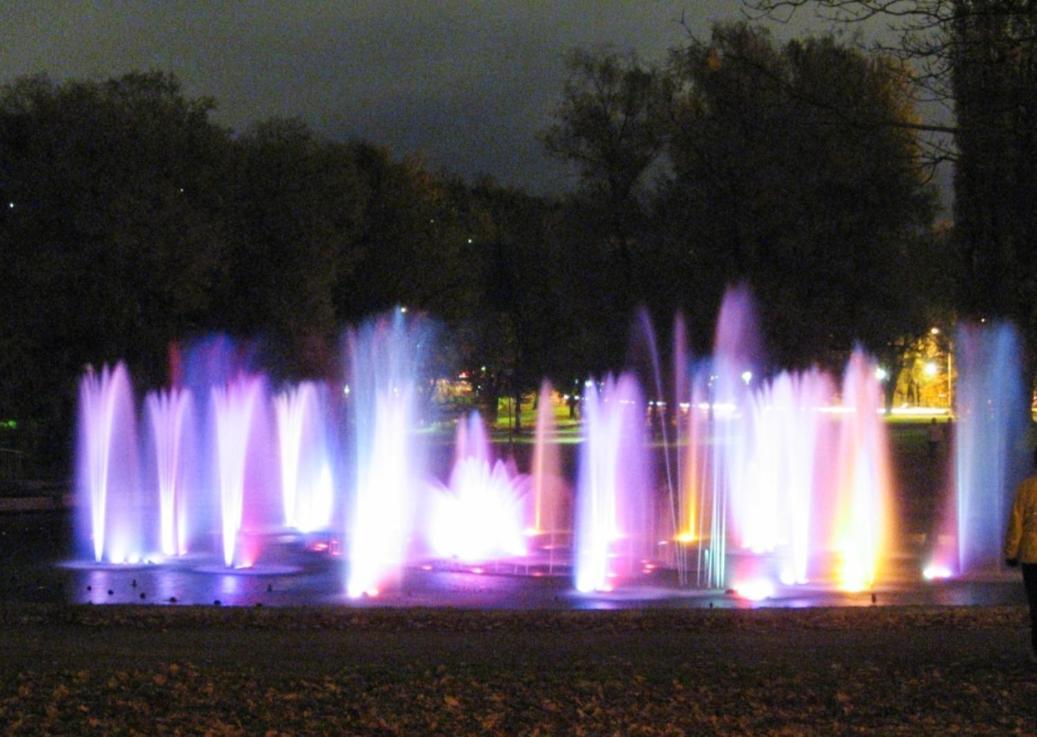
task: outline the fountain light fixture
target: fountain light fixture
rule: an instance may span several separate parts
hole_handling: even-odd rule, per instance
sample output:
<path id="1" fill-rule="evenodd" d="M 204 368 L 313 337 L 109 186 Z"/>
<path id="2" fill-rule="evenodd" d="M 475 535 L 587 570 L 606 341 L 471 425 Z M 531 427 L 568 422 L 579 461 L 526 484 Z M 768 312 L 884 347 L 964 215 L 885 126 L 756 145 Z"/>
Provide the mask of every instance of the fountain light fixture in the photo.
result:
<path id="1" fill-rule="evenodd" d="M 765 599 L 770 598 L 774 595 L 774 585 L 769 579 L 761 578 L 737 584 L 732 588 L 738 597 L 751 601 L 761 601 Z"/>

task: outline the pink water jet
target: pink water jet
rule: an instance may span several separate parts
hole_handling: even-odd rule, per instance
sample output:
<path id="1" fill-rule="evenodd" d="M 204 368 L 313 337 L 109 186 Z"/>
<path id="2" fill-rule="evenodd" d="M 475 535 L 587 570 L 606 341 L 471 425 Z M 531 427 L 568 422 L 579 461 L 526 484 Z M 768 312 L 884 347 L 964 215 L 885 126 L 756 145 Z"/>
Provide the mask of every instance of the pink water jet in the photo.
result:
<path id="1" fill-rule="evenodd" d="M 644 560 L 654 554 L 652 525 L 655 503 L 645 444 L 645 402 L 636 381 L 631 375 L 625 374 L 616 379 L 609 377 L 599 386 L 589 381 L 586 386 L 583 401 L 584 439 L 581 449 L 574 535 L 574 577 L 577 590 L 584 593 L 611 591 L 640 573 Z"/>
<path id="2" fill-rule="evenodd" d="M 531 470 L 533 500 L 533 515 L 531 529 L 534 534 L 547 536 L 547 544 L 553 546 L 559 536 L 566 535 L 571 526 L 568 499 L 569 491 L 561 473 L 554 412 L 553 391 L 550 383 L 544 381 L 539 392 L 534 440 L 534 449 Z"/>

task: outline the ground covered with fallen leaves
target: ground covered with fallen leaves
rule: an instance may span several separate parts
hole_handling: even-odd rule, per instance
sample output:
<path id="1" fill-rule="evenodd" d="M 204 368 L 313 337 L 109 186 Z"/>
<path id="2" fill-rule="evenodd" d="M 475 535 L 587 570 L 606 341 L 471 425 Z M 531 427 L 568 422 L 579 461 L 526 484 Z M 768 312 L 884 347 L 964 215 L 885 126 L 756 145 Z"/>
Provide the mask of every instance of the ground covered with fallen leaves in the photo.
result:
<path id="1" fill-rule="evenodd" d="M 471 611 L 444 609 L 255 608 L 22 605 L 0 605 L 0 732 L 6 735 L 77 734 L 118 735 L 237 734 L 440 735 L 1037 735 L 1037 668 L 1027 663 L 1025 610 L 1020 607 L 886 607 L 729 610 L 562 611 Z"/>

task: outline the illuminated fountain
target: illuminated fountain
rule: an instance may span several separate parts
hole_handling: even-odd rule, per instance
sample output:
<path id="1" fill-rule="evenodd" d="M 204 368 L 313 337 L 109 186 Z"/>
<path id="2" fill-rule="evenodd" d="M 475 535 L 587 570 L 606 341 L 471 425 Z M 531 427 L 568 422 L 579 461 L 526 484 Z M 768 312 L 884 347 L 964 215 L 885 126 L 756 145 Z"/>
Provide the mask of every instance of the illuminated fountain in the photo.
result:
<path id="1" fill-rule="evenodd" d="M 538 400 L 534 450 L 530 474 L 532 478 L 533 512 L 530 533 L 537 545 L 547 551 L 549 570 L 553 569 L 556 553 L 561 548 L 567 548 L 571 540 L 571 492 L 561 472 L 554 411 L 552 404 L 552 388 L 549 382 L 544 381 L 541 387 Z"/>
<path id="2" fill-rule="evenodd" d="M 581 449 L 578 487 L 576 501 L 573 557 L 575 585 L 579 592 L 610 591 L 640 573 L 642 564 L 653 553 L 651 521 L 654 517 L 654 502 L 645 445 L 645 404 L 636 381 L 628 374 L 615 379 L 607 378 L 600 387 L 587 381 L 583 401 L 584 441 Z"/>
<path id="3" fill-rule="evenodd" d="M 348 335 L 348 349 L 350 369 L 353 479 L 346 520 L 348 553 L 347 595 L 354 598 L 364 595 L 374 595 L 398 581 L 413 542 L 414 520 L 423 501 L 421 491 L 424 486 L 423 454 L 415 431 L 418 369 L 424 331 L 420 324 L 407 324 L 403 310 L 397 310 L 389 317 L 367 323 Z"/>
<path id="4" fill-rule="evenodd" d="M 834 541 L 836 579 L 843 590 L 854 591 L 868 588 L 876 581 L 886 546 L 892 536 L 891 489 L 887 433 L 879 413 L 883 406 L 882 392 L 876 377 L 876 366 L 859 351 L 854 351 L 844 373 L 838 449 L 834 465 L 829 470 L 837 475 Z"/>
<path id="5" fill-rule="evenodd" d="M 647 386 L 656 398 L 653 416 L 639 380 L 629 373 L 584 386 L 580 435 L 574 472 L 564 477 L 549 385 L 541 388 L 534 442 L 528 469 L 495 458 L 487 429 L 476 414 L 458 422 L 452 466 L 435 478 L 426 467 L 425 429 L 419 428 L 422 359 L 431 350 L 427 325 L 397 310 L 347 333 L 343 374 L 323 382 L 275 383 L 253 362 L 248 347 L 216 336 L 173 356 L 170 388 L 145 395 L 139 426 L 126 367 L 87 373 L 81 387 L 77 486 L 84 512 L 82 526 L 96 562 L 164 561 L 171 566 L 217 558 L 219 572 L 259 572 L 280 553 L 341 555 L 342 582 L 349 598 L 401 591 L 406 573 L 429 561 L 512 562 L 511 572 L 572 575 L 575 590 L 591 596 L 661 584 L 736 591 L 749 598 L 769 597 L 778 587 L 817 586 L 853 591 L 874 587 L 890 532 L 888 452 L 874 363 L 855 351 L 840 382 L 819 370 L 766 374 L 749 293 L 743 289 L 730 291 L 721 310 L 712 358 L 692 362 L 678 321 L 673 363 L 676 385 L 664 402 L 660 363 L 653 354 Z M 661 439 L 653 437 L 656 416 L 663 416 Z M 316 535 L 327 544 L 308 547 Z"/>
<path id="6" fill-rule="evenodd" d="M 137 476 L 136 423 L 133 393 L 126 367 L 120 363 L 110 370 L 106 365 L 99 373 L 89 368 L 81 380 L 79 395 L 79 431 L 77 435 L 77 462 L 76 487 L 79 507 L 88 511 L 84 534 L 91 546 L 95 562 L 125 563 L 139 560 L 143 551 L 145 531 L 142 516 L 139 482 Z"/>
<path id="7" fill-rule="evenodd" d="M 518 474 L 502 460 L 493 461 L 490 455 L 489 437 L 478 413 L 472 413 L 466 422 L 459 422 L 456 435 L 455 459 L 447 488 L 435 486 L 430 528 L 427 534 L 432 551 L 439 557 L 469 562 L 476 562 L 525 556 L 527 552 L 524 523 L 529 477 Z"/>
<path id="8" fill-rule="evenodd" d="M 247 461 L 261 403 L 264 399 L 265 385 L 262 377 L 243 374 L 224 386 L 212 387 L 211 402 L 216 431 L 217 471 L 220 509 L 222 553 L 225 565 L 246 567 L 254 563 L 253 550 L 244 551 L 239 549 L 239 535 L 244 521 Z"/>
<path id="9" fill-rule="evenodd" d="M 955 546 L 939 545 L 926 572 L 927 578 L 996 572 L 1001 566 L 1001 548 L 1014 488 L 1027 472 L 1027 455 L 1023 441 L 1028 423 L 1028 399 L 1022 378 L 1022 364 L 1019 340 L 1015 331 L 1009 324 L 961 325 L 956 338 L 958 377 L 955 405 L 956 422 L 953 494 L 949 500 L 939 540 L 956 541 Z"/>
<path id="10" fill-rule="evenodd" d="M 745 290 L 732 290 L 725 298 L 718 323 L 715 355 L 692 373 L 684 424 L 685 450 L 683 456 L 675 542 L 682 547 L 677 561 L 694 573 L 695 584 L 707 588 L 733 588 L 751 599 L 770 596 L 778 585 L 824 584 L 855 591 L 873 585 L 889 534 L 888 504 L 890 483 L 885 430 L 880 416 L 881 392 L 873 364 L 859 351 L 853 354 L 844 374 L 840 404 L 831 378 L 816 369 L 800 373 L 781 372 L 768 381 L 758 378 L 760 361 L 751 299 Z"/>
<path id="11" fill-rule="evenodd" d="M 785 585 L 807 583 L 816 571 L 809 570 L 813 549 L 824 542 L 815 527 L 830 514 L 824 507 L 823 470 L 818 468 L 825 432 L 833 422 L 819 411 L 832 403 L 834 392 L 827 376 L 816 370 L 798 374 L 781 373 L 772 381 L 763 383 L 749 398 L 748 428 L 749 460 L 744 485 L 737 493 L 741 517 L 736 526 L 741 547 L 755 554 L 770 554 L 776 562 L 776 577 Z"/>
<path id="12" fill-rule="evenodd" d="M 191 390 L 175 388 L 167 391 L 149 392 L 145 399 L 152 450 L 146 457 L 153 459 L 154 469 L 147 475 L 156 481 L 158 489 L 160 520 L 160 551 L 167 557 L 183 555 L 187 552 L 188 522 L 188 486 L 191 480 L 191 464 L 194 459 L 189 440 L 192 435 L 193 404 Z"/>
<path id="13" fill-rule="evenodd" d="M 284 525 L 305 533 L 328 529 L 331 525 L 334 500 L 334 483 L 332 471 L 334 452 L 330 439 L 326 392 L 316 382 L 304 381 L 298 385 L 289 387 L 275 397 L 274 404 L 277 422 L 283 516 Z"/>

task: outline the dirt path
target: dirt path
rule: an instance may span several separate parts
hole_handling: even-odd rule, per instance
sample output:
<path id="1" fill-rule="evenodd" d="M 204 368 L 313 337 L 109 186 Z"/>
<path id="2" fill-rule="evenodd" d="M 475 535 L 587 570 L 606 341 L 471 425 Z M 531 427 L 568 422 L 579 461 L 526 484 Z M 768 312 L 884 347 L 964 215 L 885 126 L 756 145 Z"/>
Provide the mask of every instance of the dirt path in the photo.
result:
<path id="1" fill-rule="evenodd" d="M 1026 632 L 1021 608 L 899 608 L 652 612 L 479 612 L 439 610 L 243 610 L 158 607 L 15 607 L 0 610 L 0 730 L 5 734 L 71 733 L 356 734 L 827 734 L 1037 734 L 1037 671 L 1025 659 Z"/>

